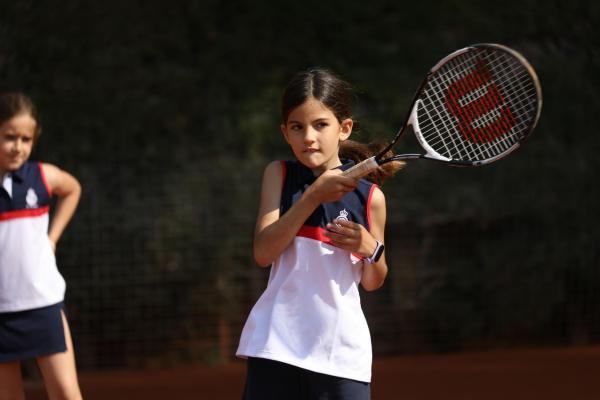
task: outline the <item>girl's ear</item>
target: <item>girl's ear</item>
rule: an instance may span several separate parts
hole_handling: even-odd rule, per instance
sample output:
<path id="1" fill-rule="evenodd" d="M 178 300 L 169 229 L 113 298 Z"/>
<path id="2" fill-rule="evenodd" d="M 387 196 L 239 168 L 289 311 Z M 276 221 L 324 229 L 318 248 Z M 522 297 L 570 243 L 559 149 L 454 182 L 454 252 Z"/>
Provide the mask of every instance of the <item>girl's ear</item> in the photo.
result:
<path id="1" fill-rule="evenodd" d="M 348 139 L 352 132 L 353 124 L 353 120 L 349 118 L 347 118 L 342 121 L 340 125 L 340 141 L 344 141 Z"/>

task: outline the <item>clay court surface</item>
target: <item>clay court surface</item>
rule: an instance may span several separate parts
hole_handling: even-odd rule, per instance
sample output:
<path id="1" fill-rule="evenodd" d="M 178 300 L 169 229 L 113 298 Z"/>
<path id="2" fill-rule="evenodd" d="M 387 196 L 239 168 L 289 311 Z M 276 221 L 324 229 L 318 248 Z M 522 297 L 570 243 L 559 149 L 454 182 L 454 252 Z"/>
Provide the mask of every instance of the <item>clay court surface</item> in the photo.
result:
<path id="1" fill-rule="evenodd" d="M 379 358 L 374 360 L 373 371 L 372 400 L 482 399 L 489 400 L 501 399 L 506 400 L 528 399 L 560 400 L 600 399 L 600 346 L 557 349 L 516 349 L 443 355 L 408 356 Z M 85 399 L 91 400 L 160 399 L 176 400 L 181 399 L 211 399 L 220 400 L 239 399 L 244 382 L 245 367 L 243 362 L 234 362 L 229 365 L 211 368 L 192 366 L 156 371 L 80 372 L 80 381 Z M 27 399 L 45 399 L 43 388 L 39 382 L 27 382 Z"/>

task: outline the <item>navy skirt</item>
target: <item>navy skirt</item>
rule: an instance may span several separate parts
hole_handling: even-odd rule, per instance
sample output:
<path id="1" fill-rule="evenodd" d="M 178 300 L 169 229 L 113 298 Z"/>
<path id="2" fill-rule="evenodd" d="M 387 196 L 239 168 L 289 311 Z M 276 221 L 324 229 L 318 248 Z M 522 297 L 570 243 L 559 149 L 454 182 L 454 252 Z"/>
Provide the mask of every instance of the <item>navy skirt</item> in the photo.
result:
<path id="1" fill-rule="evenodd" d="M 67 351 L 62 317 L 63 301 L 54 305 L 30 310 L 14 312 L 0 313 L 0 363 L 13 362 Z"/>

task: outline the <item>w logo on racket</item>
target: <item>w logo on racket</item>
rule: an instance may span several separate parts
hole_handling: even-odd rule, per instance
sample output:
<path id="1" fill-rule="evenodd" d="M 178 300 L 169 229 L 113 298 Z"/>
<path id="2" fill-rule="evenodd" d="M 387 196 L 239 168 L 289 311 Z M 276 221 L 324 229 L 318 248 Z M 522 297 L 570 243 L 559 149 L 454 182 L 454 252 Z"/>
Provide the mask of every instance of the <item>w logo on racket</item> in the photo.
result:
<path id="1" fill-rule="evenodd" d="M 475 63 L 475 68 L 465 76 L 451 84 L 446 91 L 445 100 L 447 108 L 458 120 L 457 128 L 465 139 L 477 144 L 483 144 L 493 141 L 509 132 L 517 122 L 510 108 L 505 102 L 504 97 L 500 89 L 493 81 L 492 73 L 484 61 L 478 58 Z"/>

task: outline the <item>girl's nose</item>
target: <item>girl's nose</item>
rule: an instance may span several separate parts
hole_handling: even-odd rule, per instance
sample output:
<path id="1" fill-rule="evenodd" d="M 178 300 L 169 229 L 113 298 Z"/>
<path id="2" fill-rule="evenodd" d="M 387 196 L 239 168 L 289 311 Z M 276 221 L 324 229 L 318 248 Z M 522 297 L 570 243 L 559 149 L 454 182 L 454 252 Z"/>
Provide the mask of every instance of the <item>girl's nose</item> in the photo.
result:
<path id="1" fill-rule="evenodd" d="M 313 129 L 309 127 L 309 128 L 306 129 L 304 136 L 304 142 L 307 144 L 313 143 L 315 140 L 315 133 Z"/>

